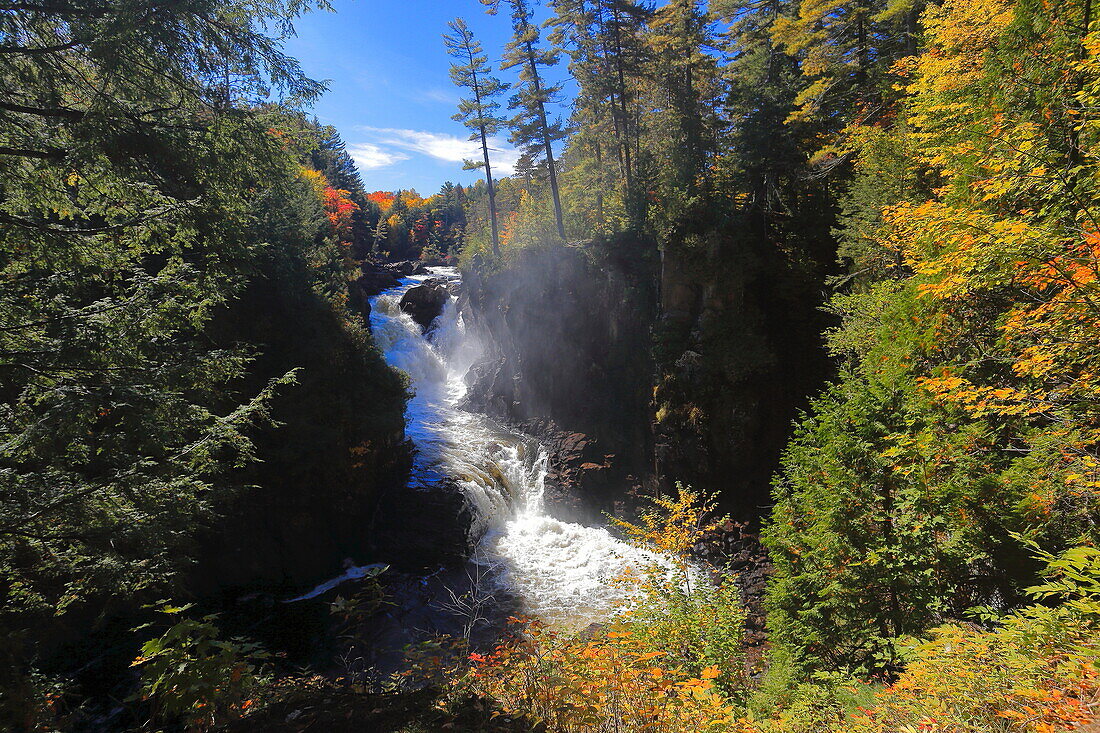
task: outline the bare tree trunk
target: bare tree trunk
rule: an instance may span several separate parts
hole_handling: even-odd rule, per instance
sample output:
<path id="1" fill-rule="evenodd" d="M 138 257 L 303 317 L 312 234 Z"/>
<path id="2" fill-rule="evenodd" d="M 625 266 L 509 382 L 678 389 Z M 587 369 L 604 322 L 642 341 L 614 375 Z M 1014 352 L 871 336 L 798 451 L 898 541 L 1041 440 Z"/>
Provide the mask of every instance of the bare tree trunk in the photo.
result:
<path id="1" fill-rule="evenodd" d="M 480 129 L 481 144 L 486 177 L 490 217 L 493 255 L 499 258 L 501 257 L 497 219 L 497 213 L 495 199 L 495 189 L 493 181 L 489 159 L 487 143 L 487 136 L 483 125 Z"/>

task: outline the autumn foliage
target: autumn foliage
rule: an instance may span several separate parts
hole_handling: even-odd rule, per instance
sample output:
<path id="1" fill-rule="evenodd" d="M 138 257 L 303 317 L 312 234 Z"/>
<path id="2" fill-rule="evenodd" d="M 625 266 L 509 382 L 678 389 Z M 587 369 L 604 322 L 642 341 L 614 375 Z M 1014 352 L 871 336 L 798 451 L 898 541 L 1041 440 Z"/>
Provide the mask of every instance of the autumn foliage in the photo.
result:
<path id="1" fill-rule="evenodd" d="M 533 620 L 515 619 L 511 638 L 486 655 L 471 654 L 472 665 L 464 680 L 472 692 L 492 699 L 504 715 L 525 716 L 541 722 L 554 731 L 647 730 L 651 731 L 716 730 L 733 721 L 734 709 L 718 694 L 713 683 L 720 673 L 717 667 L 706 667 L 695 677 L 680 667 L 668 664 L 668 653 L 654 649 L 650 641 L 619 624 L 586 636 L 558 633 Z"/>
<path id="2" fill-rule="evenodd" d="M 367 195 L 367 200 L 378 205 L 382 212 L 386 214 L 396 198 L 396 194 L 384 191 L 375 191 Z"/>
<path id="3" fill-rule="evenodd" d="M 924 49 L 894 65 L 892 89 L 899 94 L 888 122 L 850 124 L 847 134 L 861 157 L 848 209 L 870 208 L 865 249 L 852 251 L 852 286 L 832 299 L 843 323 L 829 335 L 831 349 L 844 361 L 839 379 L 815 403 L 789 446 L 775 492 L 776 506 L 765 537 L 778 567 L 768 597 L 773 638 L 803 671 L 837 669 L 889 679 L 908 673 L 905 641 L 945 622 L 973 617 L 976 608 L 1010 609 L 1023 603 L 1036 569 L 1029 540 L 1054 549 L 1096 544 L 1095 522 L 1100 504 L 1100 338 L 1097 157 L 1100 151 L 1095 114 L 1100 96 L 1099 35 L 1082 33 L 1088 3 L 1016 3 L 1004 0 L 950 1 L 928 9 L 923 15 Z M 875 182 L 890 180 L 895 196 L 883 201 Z"/>
<path id="4" fill-rule="evenodd" d="M 742 615 L 722 616 L 722 610 L 737 609 L 739 601 L 714 590 L 694 601 L 694 614 L 682 612 L 692 593 L 683 590 L 683 575 L 651 574 L 642 596 L 624 605 L 614 620 L 578 633 L 554 629 L 531 617 L 512 617 L 505 637 L 490 650 L 462 654 L 448 665 L 435 653 L 429 677 L 448 691 L 440 705 L 472 696 L 490 703 L 493 717 L 520 719 L 554 733 L 629 731 L 721 731 L 737 733 L 972 733 L 982 732 L 1053 733 L 1093 719 L 1100 702 L 1100 640 L 1094 623 L 1100 619 L 1100 553 L 1072 551 L 1060 556 L 1046 555 L 1048 582 L 1031 592 L 1066 603 L 1060 608 L 1029 606 L 985 631 L 964 623 L 943 625 L 907 645 L 905 669 L 890 683 L 835 675 L 804 681 L 777 705 L 745 675 L 740 651 Z M 677 498 L 661 499 L 639 525 L 625 525 L 631 535 L 650 549 L 685 551 L 711 522 L 709 499 L 682 487 Z M 731 630 L 732 645 L 724 645 L 716 632 Z"/>
<path id="5" fill-rule="evenodd" d="M 335 189 L 330 186 L 326 186 L 323 196 L 323 206 L 334 234 L 341 243 L 350 243 L 352 228 L 352 215 L 359 210 L 359 206 L 349 199 L 347 191 Z"/>

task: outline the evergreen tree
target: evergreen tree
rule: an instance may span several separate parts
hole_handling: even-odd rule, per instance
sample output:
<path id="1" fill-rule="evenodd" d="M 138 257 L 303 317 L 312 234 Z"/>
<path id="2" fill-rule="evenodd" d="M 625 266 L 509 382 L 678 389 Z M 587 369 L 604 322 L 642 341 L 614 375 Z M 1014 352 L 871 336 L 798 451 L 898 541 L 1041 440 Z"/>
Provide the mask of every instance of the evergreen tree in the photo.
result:
<path id="1" fill-rule="evenodd" d="M 539 49 L 539 28 L 532 23 L 532 13 L 526 0 L 508 0 L 512 10 L 513 37 L 506 47 L 502 69 L 508 69 L 520 66 L 520 88 L 510 101 L 509 109 L 519 110 L 511 122 L 512 130 L 510 141 L 521 148 L 527 156 L 534 158 L 539 152 L 543 155 L 551 192 L 556 228 L 560 238 L 565 239 L 565 233 L 556 165 L 553 152 L 553 145 L 567 136 L 559 121 L 549 122 L 545 105 L 556 101 L 561 90 L 561 85 L 547 86 L 543 80 L 539 68 L 557 65 L 560 55 L 557 49 Z M 501 0 L 482 0 L 495 15 Z"/>
<path id="2" fill-rule="evenodd" d="M 317 146 L 310 154 L 310 163 L 312 168 L 321 172 L 334 188 L 347 191 L 355 198 L 356 202 L 365 195 L 361 178 L 354 161 L 348 153 L 344 141 L 335 127 L 328 125 L 322 126 L 315 121 L 311 124 L 318 131 L 319 139 Z"/>
<path id="3" fill-rule="evenodd" d="M 373 233 L 370 214 L 370 207 L 357 166 L 346 149 L 345 144 L 335 126 L 321 126 L 315 119 L 307 123 L 303 115 L 303 124 L 312 132 L 316 132 L 317 140 L 309 155 L 309 167 L 322 173 L 333 189 L 346 192 L 347 198 L 355 204 L 356 208 L 351 215 L 350 250 L 353 257 L 362 258 L 370 252 Z"/>
<path id="4" fill-rule="evenodd" d="M 389 229 L 386 216 L 382 214 L 379 218 L 373 232 L 373 236 L 371 252 L 376 255 L 381 253 L 386 245 L 389 234 Z"/>
<path id="5" fill-rule="evenodd" d="M 523 180 L 526 187 L 530 188 L 538 180 L 543 177 L 545 166 L 541 166 L 539 161 L 534 158 L 530 153 L 525 151 L 518 157 L 514 167 L 515 175 L 519 177 Z"/>
<path id="6" fill-rule="evenodd" d="M 71 612 L 99 613 L 150 589 L 163 588 L 187 561 L 194 532 L 235 487 L 229 472 L 254 455 L 248 429 L 263 418 L 269 398 L 292 377 L 279 374 L 247 396 L 236 391 L 252 355 L 244 346 L 214 347 L 206 331 L 213 314 L 237 293 L 268 239 L 257 211 L 296 184 L 298 162 L 272 131 L 281 125 L 276 110 L 260 105 L 272 83 L 289 97 L 310 98 L 320 90 L 262 29 L 267 24 L 283 27 L 303 5 L 275 2 L 114 3 L 91 1 L 0 6 L 0 253 L 0 454 L 0 573 L 4 578 L 0 622 L 32 629 L 36 619 L 58 619 Z M 319 201 L 312 210 L 323 221 Z"/>
<path id="7" fill-rule="evenodd" d="M 821 136 L 829 123 L 813 119 L 788 120 L 796 108 L 801 83 L 798 61 L 773 39 L 774 27 L 790 10 L 789 0 L 722 0 L 713 4 L 714 14 L 727 29 L 720 43 L 721 53 L 730 60 L 721 70 L 728 94 L 723 115 L 729 121 L 723 135 L 718 163 L 719 193 L 738 196 L 737 207 L 748 230 L 781 251 L 803 251 L 819 268 L 832 269 L 836 246 L 829 230 L 834 222 L 834 202 L 839 194 L 837 177 L 820 175 L 820 171 L 808 169 L 806 160 L 821 144 Z"/>
<path id="8" fill-rule="evenodd" d="M 488 195 L 491 240 L 494 256 L 500 257 L 500 244 L 494 186 L 489 155 L 489 137 L 500 131 L 505 123 L 505 119 L 495 113 L 501 107 L 494 99 L 506 91 L 507 85 L 493 77 L 480 43 L 476 40 L 464 21 L 460 17 L 448 23 L 452 33 L 444 35 L 444 42 L 448 52 L 456 61 L 451 67 L 451 79 L 458 86 L 470 90 L 474 97 L 461 100 L 458 113 L 453 117 L 473 131 L 469 140 L 481 142 L 482 161 L 465 161 L 464 169 L 485 169 Z"/>
<path id="9" fill-rule="evenodd" d="M 666 170 L 671 181 L 670 188 L 691 194 L 698 188 L 708 160 L 716 151 L 721 88 L 718 82 L 717 61 L 712 52 L 717 42 L 710 13 L 703 2 L 696 0 L 673 0 L 655 11 L 649 22 L 650 31 L 645 38 L 653 60 L 657 93 L 649 106 L 655 116 L 652 149 L 661 151 L 662 169 Z"/>
<path id="10" fill-rule="evenodd" d="M 556 15 L 548 22 L 552 28 L 551 41 L 569 55 L 571 71 L 579 87 L 574 106 L 573 126 L 578 130 L 569 145 L 589 151 L 595 160 L 591 172 L 599 200 L 597 219 L 602 222 L 606 219 L 603 175 L 609 158 L 616 161 L 619 174 L 615 193 L 630 228 L 640 227 L 643 216 L 644 200 L 635 183 L 635 162 L 641 146 L 641 117 L 637 102 L 647 57 L 644 41 L 645 24 L 650 14 L 644 6 L 630 0 L 555 0 L 551 3 Z M 609 150 L 605 140 L 613 140 Z"/>
<path id="11" fill-rule="evenodd" d="M 888 86 L 881 77 L 898 57 L 916 51 L 916 21 L 925 4 L 922 0 L 802 0 L 792 7 L 790 14 L 778 20 L 773 27 L 774 38 L 790 53 L 799 57 L 804 84 L 798 98 L 799 109 L 792 115 L 796 118 L 810 116 L 837 120 L 842 123 L 854 120 L 869 122 L 879 119 L 885 111 L 883 96 L 890 97 Z"/>

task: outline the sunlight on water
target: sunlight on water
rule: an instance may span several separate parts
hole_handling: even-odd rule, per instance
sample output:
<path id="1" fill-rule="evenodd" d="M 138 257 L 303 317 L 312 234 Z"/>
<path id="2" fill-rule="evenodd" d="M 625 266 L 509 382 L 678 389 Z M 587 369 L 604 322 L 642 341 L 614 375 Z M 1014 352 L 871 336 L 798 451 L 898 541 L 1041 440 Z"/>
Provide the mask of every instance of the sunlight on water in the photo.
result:
<path id="1" fill-rule="evenodd" d="M 407 432 L 417 448 L 412 477 L 413 484 L 431 483 L 448 476 L 458 482 L 475 513 L 472 539 L 479 540 L 475 560 L 490 571 L 493 584 L 519 597 L 528 611 L 551 623 L 576 629 L 607 618 L 614 605 L 630 593 L 624 585 L 612 582 L 631 567 L 639 572 L 659 559 L 620 541 L 604 530 L 560 521 L 542 513 L 547 457 L 545 449 L 530 437 L 516 434 L 484 416 L 460 410 L 456 406 L 466 393 L 465 374 L 481 354 L 480 345 L 467 332 L 453 297 L 427 337 L 398 304 L 403 293 L 429 276 L 402 279 L 401 285 L 372 299 L 371 328 L 389 364 L 408 372 L 414 394 L 406 410 Z M 457 272 L 451 268 L 432 268 L 432 276 L 458 281 Z"/>

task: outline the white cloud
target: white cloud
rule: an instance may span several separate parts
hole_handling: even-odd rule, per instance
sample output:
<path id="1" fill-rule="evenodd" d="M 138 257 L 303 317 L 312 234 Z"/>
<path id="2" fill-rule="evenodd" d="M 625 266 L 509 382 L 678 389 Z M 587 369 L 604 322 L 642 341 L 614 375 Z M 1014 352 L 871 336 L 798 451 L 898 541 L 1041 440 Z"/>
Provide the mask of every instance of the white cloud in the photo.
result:
<path id="1" fill-rule="evenodd" d="M 442 104 L 456 106 L 459 100 L 457 95 L 452 92 L 445 91 L 437 88 L 432 88 L 423 92 L 421 96 L 422 99 Z"/>
<path id="2" fill-rule="evenodd" d="M 347 146 L 347 150 L 360 170 L 369 170 L 383 168 L 408 159 L 408 155 L 397 151 L 389 150 L 372 143 L 356 143 Z"/>
<path id="3" fill-rule="evenodd" d="M 480 144 L 466 138 L 443 133 L 393 128 L 360 127 L 359 129 L 375 137 L 378 145 L 386 145 L 425 155 L 445 162 L 461 164 L 466 159 L 481 160 Z M 514 171 L 514 166 L 519 156 L 519 152 L 509 147 L 499 138 L 490 138 L 490 161 L 496 174 L 504 176 L 511 175 Z"/>

